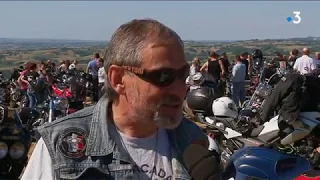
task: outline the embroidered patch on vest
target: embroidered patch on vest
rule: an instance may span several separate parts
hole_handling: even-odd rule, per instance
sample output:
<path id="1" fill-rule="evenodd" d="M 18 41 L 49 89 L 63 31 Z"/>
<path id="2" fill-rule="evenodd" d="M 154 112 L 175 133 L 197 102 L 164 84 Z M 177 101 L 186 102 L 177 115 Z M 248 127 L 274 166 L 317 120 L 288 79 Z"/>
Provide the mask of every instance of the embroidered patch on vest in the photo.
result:
<path id="1" fill-rule="evenodd" d="M 64 130 L 61 133 L 58 140 L 58 148 L 61 154 L 69 158 L 80 158 L 85 156 L 86 144 L 86 140 L 88 136 L 88 134 L 85 130 L 78 128 L 71 127 Z"/>

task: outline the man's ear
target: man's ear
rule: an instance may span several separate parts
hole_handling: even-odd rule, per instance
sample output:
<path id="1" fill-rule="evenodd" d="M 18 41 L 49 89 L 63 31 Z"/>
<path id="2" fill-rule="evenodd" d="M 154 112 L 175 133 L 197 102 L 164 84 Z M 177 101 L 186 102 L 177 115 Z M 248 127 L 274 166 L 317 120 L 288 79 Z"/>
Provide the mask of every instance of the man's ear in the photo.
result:
<path id="1" fill-rule="evenodd" d="M 125 87 L 123 81 L 124 72 L 122 68 L 118 66 L 114 65 L 111 65 L 107 73 L 108 80 L 112 88 L 119 94 L 124 94 L 125 92 Z"/>

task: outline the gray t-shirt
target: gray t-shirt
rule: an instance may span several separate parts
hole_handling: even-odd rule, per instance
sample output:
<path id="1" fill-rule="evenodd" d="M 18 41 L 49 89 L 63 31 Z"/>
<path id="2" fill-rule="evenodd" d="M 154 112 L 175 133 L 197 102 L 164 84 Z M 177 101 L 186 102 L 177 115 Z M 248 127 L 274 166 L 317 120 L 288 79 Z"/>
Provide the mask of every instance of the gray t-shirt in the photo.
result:
<path id="1" fill-rule="evenodd" d="M 234 65 L 232 72 L 232 82 L 234 83 L 239 82 L 243 82 L 245 81 L 246 73 L 246 65 L 242 63 L 238 63 Z"/>
<path id="2" fill-rule="evenodd" d="M 171 148 L 169 144 L 167 133 L 164 129 L 159 129 L 155 134 L 149 137 L 145 138 L 135 138 L 129 137 L 118 131 L 122 139 L 122 142 L 133 160 L 139 168 L 139 171 L 135 171 L 135 180 L 171 180 L 173 173 L 171 162 Z"/>

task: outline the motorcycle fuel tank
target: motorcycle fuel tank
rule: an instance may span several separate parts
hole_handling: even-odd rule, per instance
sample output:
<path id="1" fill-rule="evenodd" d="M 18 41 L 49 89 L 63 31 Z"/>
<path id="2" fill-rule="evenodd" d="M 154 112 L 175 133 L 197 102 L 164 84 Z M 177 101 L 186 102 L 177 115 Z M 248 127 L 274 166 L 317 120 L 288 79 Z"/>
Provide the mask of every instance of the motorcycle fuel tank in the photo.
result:
<path id="1" fill-rule="evenodd" d="M 294 179 L 300 175 L 307 171 L 311 168 L 310 162 L 301 157 L 297 156 L 290 155 L 284 154 L 276 150 L 263 147 L 246 147 L 237 151 L 233 154 L 225 172 L 226 176 L 222 179 L 246 180 L 250 179 L 267 180 L 290 180 Z"/>

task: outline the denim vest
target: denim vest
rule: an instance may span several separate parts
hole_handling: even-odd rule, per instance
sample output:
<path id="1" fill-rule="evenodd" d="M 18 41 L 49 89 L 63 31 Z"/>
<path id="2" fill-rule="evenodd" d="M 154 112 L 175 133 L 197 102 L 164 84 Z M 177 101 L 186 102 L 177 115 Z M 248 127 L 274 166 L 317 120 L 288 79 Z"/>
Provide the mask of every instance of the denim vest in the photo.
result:
<path id="1" fill-rule="evenodd" d="M 107 120 L 107 111 L 109 103 L 108 99 L 103 96 L 98 103 L 94 106 L 89 107 L 50 123 L 39 127 L 38 130 L 44 140 L 50 154 L 57 179 L 104 179 L 110 180 L 114 179 L 125 180 L 133 179 L 133 171 L 134 167 L 129 154 L 124 149 L 122 145 L 118 142 L 116 137 L 112 137 L 109 132 L 115 130 L 114 125 Z M 184 151 L 186 147 L 195 142 L 200 142 L 208 144 L 208 139 L 201 129 L 191 121 L 184 119 L 176 129 L 171 130 L 167 130 L 169 141 L 174 150 L 172 154 L 173 179 L 178 180 L 192 180 L 183 164 L 182 157 Z M 61 140 L 64 135 L 80 129 L 82 130 L 77 134 L 82 134 L 85 139 L 85 147 L 82 153 L 66 154 L 61 147 Z"/>

